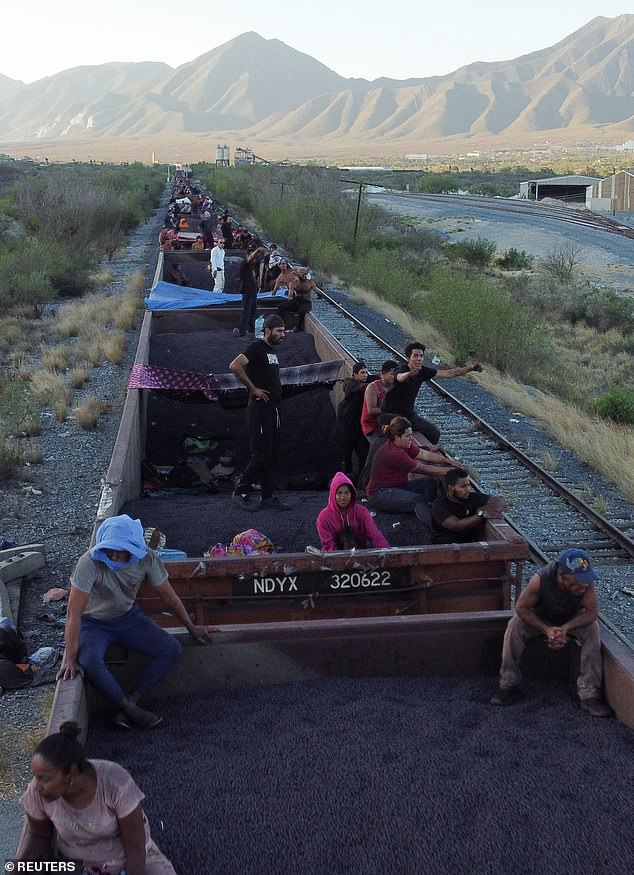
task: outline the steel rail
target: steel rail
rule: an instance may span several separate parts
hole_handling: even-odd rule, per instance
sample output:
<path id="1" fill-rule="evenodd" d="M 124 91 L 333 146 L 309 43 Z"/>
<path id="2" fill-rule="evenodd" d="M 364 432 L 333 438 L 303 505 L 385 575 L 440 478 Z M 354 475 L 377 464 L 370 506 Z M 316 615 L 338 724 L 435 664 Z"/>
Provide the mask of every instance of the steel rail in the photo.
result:
<path id="1" fill-rule="evenodd" d="M 634 541 L 565 486 L 483 419 L 463 402 L 435 381 L 430 379 L 429 384 L 435 392 L 449 402 L 477 425 L 478 429 L 489 437 L 552 490 L 578 511 L 598 529 L 616 542 L 634 560 Z M 387 350 L 400 361 L 406 361 L 403 355 L 373 331 L 326 292 L 322 292 L 321 296 L 348 319 L 355 323 L 359 329 L 371 337 L 378 344 Z M 356 356 L 342 344 L 352 358 Z"/>
<path id="2" fill-rule="evenodd" d="M 525 205 L 520 201 L 510 201 L 472 196 L 429 194 L 406 192 L 388 189 L 390 196 L 399 197 L 406 199 L 419 199 L 444 203 L 463 204 L 478 208 L 486 208 L 504 213 L 522 214 L 528 218 L 551 219 L 571 224 L 598 230 L 624 237 L 634 238 L 634 229 L 619 224 L 607 217 L 591 215 L 575 215 L 566 209 L 548 206 L 537 206 L 531 201 L 527 201 Z"/>
<path id="3" fill-rule="evenodd" d="M 634 559 L 634 542 L 604 517 L 583 501 L 499 432 L 455 396 L 432 379 L 429 383 L 433 390 L 469 419 L 474 422 L 479 430 L 539 479 L 550 489 L 621 547 L 630 557 Z M 355 325 L 398 360 L 405 361 L 404 356 L 326 292 L 321 292 L 320 296 Z M 536 543 L 511 519 L 510 522 L 528 543 L 532 559 L 535 565 L 545 565 L 550 561 L 548 557 Z M 599 612 L 599 619 L 624 645 L 634 651 L 634 643 L 603 612 Z M 339 342 L 351 358 L 355 360 L 356 356 L 339 338 Z"/>

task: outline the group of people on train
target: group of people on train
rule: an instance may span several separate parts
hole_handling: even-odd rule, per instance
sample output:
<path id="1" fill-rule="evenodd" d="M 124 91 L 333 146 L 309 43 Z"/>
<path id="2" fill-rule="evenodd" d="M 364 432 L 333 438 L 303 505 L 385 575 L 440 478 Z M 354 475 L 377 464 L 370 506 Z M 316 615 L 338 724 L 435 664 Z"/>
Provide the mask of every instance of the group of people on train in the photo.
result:
<path id="1" fill-rule="evenodd" d="M 414 407 L 420 387 L 430 379 L 448 379 L 483 370 L 479 363 L 457 368 L 435 368 L 424 364 L 425 345 L 417 341 L 406 346 L 404 366 L 387 359 L 374 377 L 363 362 L 355 363 L 351 377 L 344 381 L 335 437 L 338 471 L 331 480 L 327 504 L 316 519 L 322 551 L 389 548 L 389 542 L 377 526 L 371 509 L 394 514 L 415 514 L 420 524 L 421 543 L 453 543 L 482 539 L 487 519 L 499 519 L 505 507 L 503 499 L 473 490 L 467 470 L 443 451 L 437 426 L 419 416 Z M 72 574 L 65 630 L 65 652 L 57 678 L 65 681 L 83 673 L 110 704 L 112 722 L 119 730 L 154 729 L 163 719 L 140 703 L 173 667 L 183 649 L 177 639 L 148 619 L 135 601 L 140 584 L 147 581 L 198 644 L 209 643 L 215 628 L 195 625 L 169 581 L 161 558 L 146 544 L 141 522 L 124 515 L 107 518 L 97 530 L 95 545 L 80 558 Z M 32 759 L 33 778 L 22 798 L 27 822 L 15 857 L 20 861 L 81 860 L 86 872 L 136 875 L 173 875 L 175 869 L 152 840 L 142 805 L 144 795 L 128 772 L 115 762 L 85 758 L 78 724 L 66 722 L 37 746 Z M 581 708 L 594 717 L 608 717 L 613 712 L 603 698 L 596 575 L 587 552 L 571 547 L 533 575 L 518 600 L 504 640 L 499 688 L 491 703 L 510 706 L 521 698 L 520 657 L 529 638 L 542 635 L 552 650 L 560 650 L 572 636 L 581 642 L 581 670 L 577 683 Z M 262 339 L 255 339 L 229 365 L 249 394 L 246 418 L 251 457 L 233 492 L 233 503 L 244 509 L 289 510 L 274 494 L 273 475 L 279 456 L 281 386 L 277 350 L 284 338 L 287 307 L 265 319 Z M 272 293 L 284 287 L 302 302 L 294 308 L 302 327 L 311 290 L 316 288 L 307 266 L 296 271 L 278 255 L 275 245 L 265 251 L 252 242 L 246 245 L 257 293 L 255 262 L 266 255 Z M 109 644 L 118 643 L 147 655 L 148 662 L 132 691 L 123 689 L 104 661 Z M 174 194 L 211 213 L 215 204 L 188 185 Z M 178 209 L 170 207 L 161 245 L 168 249 L 176 233 Z M 226 213 L 218 223 L 220 251 L 228 246 L 223 226 L 232 223 Z M 252 484 L 260 483 L 260 503 L 253 503 Z M 251 310 L 244 327 L 252 331 Z"/>

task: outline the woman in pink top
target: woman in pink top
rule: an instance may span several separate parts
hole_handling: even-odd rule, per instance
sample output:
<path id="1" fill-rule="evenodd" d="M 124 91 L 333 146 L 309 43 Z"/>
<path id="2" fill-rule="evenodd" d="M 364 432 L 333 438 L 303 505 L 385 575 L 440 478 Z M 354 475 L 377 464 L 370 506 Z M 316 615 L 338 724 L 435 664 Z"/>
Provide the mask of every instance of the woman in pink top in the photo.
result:
<path id="1" fill-rule="evenodd" d="M 366 489 L 369 505 L 381 511 L 396 513 L 415 513 L 423 526 L 423 543 L 431 543 L 431 518 L 430 505 L 436 496 L 437 486 L 435 478 L 444 476 L 451 467 L 458 464 L 439 453 L 424 450 L 414 441 L 410 421 L 403 417 L 395 416 L 382 430 L 386 440 L 373 457 L 370 478 Z M 408 479 L 412 473 L 428 475 L 417 479 Z"/>
<path id="2" fill-rule="evenodd" d="M 119 875 L 123 870 L 129 875 L 176 875 L 174 868 L 152 840 L 142 805 L 144 795 L 127 771 L 116 763 L 105 760 L 87 760 L 78 739 L 81 727 L 76 723 L 67 721 L 61 725 L 59 732 L 48 736 L 37 746 L 32 759 L 33 777 L 20 801 L 27 815 L 27 821 L 16 856 L 18 861 L 35 861 L 55 859 L 82 861 L 86 872 L 96 875 Z"/>

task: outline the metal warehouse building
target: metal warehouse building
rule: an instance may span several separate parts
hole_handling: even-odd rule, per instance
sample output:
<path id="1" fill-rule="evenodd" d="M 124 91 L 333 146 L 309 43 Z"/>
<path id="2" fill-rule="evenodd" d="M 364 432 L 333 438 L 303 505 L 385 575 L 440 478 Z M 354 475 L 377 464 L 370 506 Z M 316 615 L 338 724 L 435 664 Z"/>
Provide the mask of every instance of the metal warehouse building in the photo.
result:
<path id="1" fill-rule="evenodd" d="M 617 173 L 596 182 L 587 190 L 586 205 L 591 211 L 603 211 L 622 212 L 634 210 L 634 171 L 622 170 Z"/>
<path id="2" fill-rule="evenodd" d="M 532 180 L 520 183 L 520 198 L 535 200 L 541 200 L 545 198 L 554 198 L 565 202 L 587 204 L 587 192 L 589 188 L 601 182 L 600 178 L 575 175 L 569 175 L 560 177 Z"/>

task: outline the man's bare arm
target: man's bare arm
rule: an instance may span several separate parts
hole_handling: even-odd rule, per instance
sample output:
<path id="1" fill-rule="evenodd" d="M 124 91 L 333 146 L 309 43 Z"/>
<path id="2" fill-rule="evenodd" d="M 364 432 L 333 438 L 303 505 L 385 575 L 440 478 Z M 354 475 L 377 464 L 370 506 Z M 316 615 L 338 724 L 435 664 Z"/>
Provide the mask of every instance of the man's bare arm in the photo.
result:
<path id="1" fill-rule="evenodd" d="M 483 368 L 480 363 L 477 362 L 472 365 L 468 366 L 443 369 L 439 369 L 436 374 L 435 379 L 447 379 L 459 376 L 463 376 L 471 372 L 482 372 Z"/>

